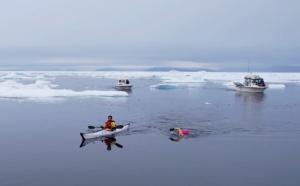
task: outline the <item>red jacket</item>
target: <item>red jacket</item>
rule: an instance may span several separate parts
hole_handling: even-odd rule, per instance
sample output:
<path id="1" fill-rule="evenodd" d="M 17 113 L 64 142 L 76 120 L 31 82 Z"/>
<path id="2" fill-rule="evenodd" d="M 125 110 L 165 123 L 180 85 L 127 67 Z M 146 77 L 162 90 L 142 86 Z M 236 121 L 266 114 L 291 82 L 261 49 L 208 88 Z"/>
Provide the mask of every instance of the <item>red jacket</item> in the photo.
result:
<path id="1" fill-rule="evenodd" d="M 115 128 L 115 121 L 113 120 L 107 120 L 104 125 L 104 128 L 107 129 L 111 129 Z"/>

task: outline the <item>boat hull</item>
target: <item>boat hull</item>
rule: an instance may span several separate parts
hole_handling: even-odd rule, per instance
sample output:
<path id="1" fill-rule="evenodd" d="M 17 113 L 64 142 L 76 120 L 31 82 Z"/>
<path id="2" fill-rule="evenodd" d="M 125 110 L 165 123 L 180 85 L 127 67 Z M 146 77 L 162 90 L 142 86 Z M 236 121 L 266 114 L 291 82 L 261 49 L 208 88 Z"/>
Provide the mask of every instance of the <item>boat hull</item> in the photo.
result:
<path id="1" fill-rule="evenodd" d="M 115 135 L 128 129 L 130 124 L 127 124 L 125 125 L 121 128 L 117 128 L 116 130 L 112 131 L 104 130 L 88 133 L 80 133 L 81 136 L 83 140 L 87 139 L 91 139 L 101 137 L 110 137 Z"/>
<path id="2" fill-rule="evenodd" d="M 132 89 L 132 85 L 125 86 L 121 86 L 117 85 L 115 88 L 119 90 L 131 90 Z"/>
<path id="3" fill-rule="evenodd" d="M 267 87 L 249 87 L 241 86 L 237 86 L 236 89 L 237 91 L 244 92 L 248 92 L 259 93 L 263 93 Z"/>

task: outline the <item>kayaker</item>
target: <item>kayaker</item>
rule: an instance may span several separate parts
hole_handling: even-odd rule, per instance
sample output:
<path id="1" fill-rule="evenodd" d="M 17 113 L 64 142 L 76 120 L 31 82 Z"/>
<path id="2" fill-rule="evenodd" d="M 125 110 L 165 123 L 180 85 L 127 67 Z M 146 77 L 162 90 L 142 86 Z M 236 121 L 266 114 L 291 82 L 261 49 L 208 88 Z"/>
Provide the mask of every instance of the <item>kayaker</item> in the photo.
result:
<path id="1" fill-rule="evenodd" d="M 109 114 L 108 119 L 102 127 L 103 128 L 107 130 L 115 130 L 116 129 L 116 125 L 115 121 L 114 121 L 112 116 L 110 115 Z"/>

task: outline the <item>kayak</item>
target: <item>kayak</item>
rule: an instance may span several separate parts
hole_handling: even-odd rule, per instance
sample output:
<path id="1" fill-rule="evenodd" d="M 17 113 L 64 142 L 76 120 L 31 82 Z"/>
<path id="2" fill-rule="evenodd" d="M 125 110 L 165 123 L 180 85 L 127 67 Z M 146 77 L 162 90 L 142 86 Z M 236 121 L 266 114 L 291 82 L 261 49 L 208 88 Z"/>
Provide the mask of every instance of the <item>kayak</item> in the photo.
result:
<path id="1" fill-rule="evenodd" d="M 106 130 L 102 130 L 89 133 L 80 133 L 81 136 L 83 140 L 88 139 L 96 138 L 101 137 L 106 137 L 113 136 L 128 129 L 130 124 L 127 124 L 122 127 L 116 127 L 118 128 L 112 131 Z"/>
<path id="2" fill-rule="evenodd" d="M 83 140 L 88 139 L 96 138 L 101 137 L 106 137 L 113 136 L 128 129 L 130 124 L 127 124 L 122 127 L 116 127 L 118 128 L 112 131 L 106 130 L 102 130 L 94 132 L 88 133 L 80 133 L 81 136 Z"/>

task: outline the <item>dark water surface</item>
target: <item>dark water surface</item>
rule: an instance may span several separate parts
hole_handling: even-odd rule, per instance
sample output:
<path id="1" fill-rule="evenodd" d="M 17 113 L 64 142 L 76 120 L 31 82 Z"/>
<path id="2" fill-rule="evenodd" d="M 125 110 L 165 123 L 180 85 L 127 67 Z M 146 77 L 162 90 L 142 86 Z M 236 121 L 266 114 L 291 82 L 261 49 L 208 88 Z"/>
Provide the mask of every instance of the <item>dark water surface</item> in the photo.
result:
<path id="1" fill-rule="evenodd" d="M 250 94 L 238 94 L 233 91 L 229 91 L 215 85 L 206 84 L 198 87 L 167 90 L 151 90 L 149 86 L 158 82 L 150 80 L 133 80 L 135 87 L 128 98 L 70 98 L 49 103 L 18 100 L 0 100 L 1 119 L 0 142 L 1 149 L 0 162 L 0 185 L 22 186 L 59 185 L 71 186 L 78 185 L 130 185 L 134 186 L 147 185 L 168 185 L 177 186 L 220 185 L 241 186 L 265 185 L 280 186 L 284 185 L 295 186 L 300 185 L 300 99 L 299 94 L 300 90 L 299 86 L 289 85 L 283 90 L 267 90 L 264 95 Z M 100 140 L 89 142 L 80 149 L 81 140 L 79 133 L 85 131 L 88 125 L 94 124 L 104 121 L 108 114 L 112 114 L 117 122 L 123 124 L 129 122 L 133 123 L 129 131 L 116 137 L 117 142 L 123 146 L 123 149 L 113 145 L 111 151 L 107 151 L 105 143 Z M 110 80 L 76 79 L 62 78 L 57 81 L 64 87 L 76 89 L 110 89 L 114 81 Z M 191 129 L 191 136 L 178 142 L 169 141 L 169 127 L 182 127 Z"/>

